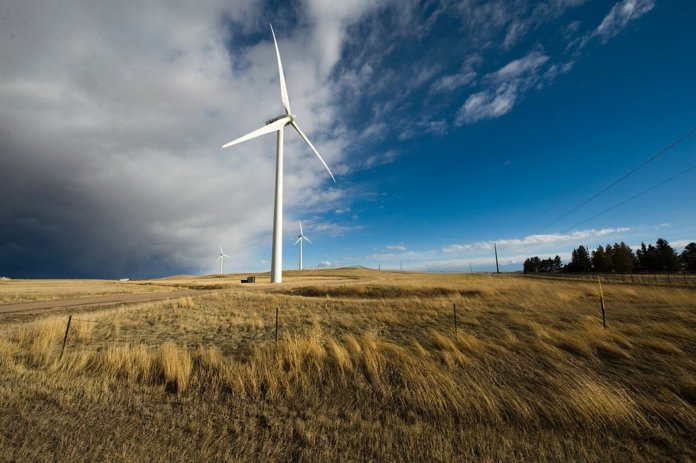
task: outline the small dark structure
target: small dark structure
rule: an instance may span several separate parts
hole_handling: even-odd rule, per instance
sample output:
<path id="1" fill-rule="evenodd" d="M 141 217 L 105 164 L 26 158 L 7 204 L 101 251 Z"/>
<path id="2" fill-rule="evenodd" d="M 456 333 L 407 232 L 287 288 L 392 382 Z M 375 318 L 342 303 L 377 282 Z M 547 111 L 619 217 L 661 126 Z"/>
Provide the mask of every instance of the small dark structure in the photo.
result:
<path id="1" fill-rule="evenodd" d="M 248 276 L 247 279 L 243 280 L 241 280 L 241 283 L 255 283 L 255 276 Z"/>

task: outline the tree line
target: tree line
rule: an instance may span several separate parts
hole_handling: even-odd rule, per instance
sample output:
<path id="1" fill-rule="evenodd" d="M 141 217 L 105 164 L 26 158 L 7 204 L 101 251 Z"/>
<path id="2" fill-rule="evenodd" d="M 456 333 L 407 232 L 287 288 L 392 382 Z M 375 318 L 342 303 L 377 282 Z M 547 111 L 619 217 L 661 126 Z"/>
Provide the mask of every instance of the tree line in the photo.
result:
<path id="1" fill-rule="evenodd" d="M 691 271 L 696 271 L 696 242 L 689 243 L 680 255 L 676 252 L 665 239 L 659 238 L 654 245 L 642 243 L 639 249 L 634 252 L 630 247 L 623 242 L 599 246 L 591 252 L 584 246 L 580 246 L 574 249 L 571 254 L 571 261 L 564 265 L 558 255 L 553 258 L 541 259 L 535 256 L 525 260 L 523 268 L 524 273 L 555 273 L 559 272 L 578 273 L 587 273 L 591 272 L 602 273 L 662 272 Z"/>

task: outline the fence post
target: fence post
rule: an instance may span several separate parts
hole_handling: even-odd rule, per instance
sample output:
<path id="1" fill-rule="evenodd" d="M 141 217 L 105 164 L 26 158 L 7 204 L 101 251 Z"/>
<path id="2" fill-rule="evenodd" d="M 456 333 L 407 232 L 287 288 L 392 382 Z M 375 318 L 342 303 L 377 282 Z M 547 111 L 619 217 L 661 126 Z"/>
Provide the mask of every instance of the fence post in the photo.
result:
<path id="1" fill-rule="evenodd" d="M 667 273 L 668 285 L 671 286 L 671 282 L 670 275 L 671 274 Z"/>
<path id="2" fill-rule="evenodd" d="M 653 275 L 654 276 L 654 280 L 655 284 L 657 284 L 657 280 L 655 272 Z"/>
<path id="3" fill-rule="evenodd" d="M 457 320 L 456 307 L 456 303 L 453 303 L 453 312 L 454 324 L 455 338 L 457 335 Z"/>
<path id="4" fill-rule="evenodd" d="M 600 301 L 602 317 L 603 325 L 604 329 L 606 329 L 605 309 L 605 305 L 604 300 L 602 287 L 600 279 L 598 275 L 598 282 L 600 293 Z"/>
<path id="5" fill-rule="evenodd" d="M 631 281 L 633 284 L 634 280 L 634 276 L 632 271 L 631 273 Z"/>
<path id="6" fill-rule="evenodd" d="M 71 323 L 72 315 L 69 315 L 63 342 L 61 352 L 59 359 L 63 359 L 62 358 L 66 344 L 68 337 L 70 325 Z"/>
<path id="7" fill-rule="evenodd" d="M 279 310 L 280 309 L 276 308 L 275 327 L 275 340 L 276 344 L 278 340 L 278 328 L 279 314 Z"/>
<path id="8" fill-rule="evenodd" d="M 684 283 L 687 287 L 688 285 L 686 276 L 686 272 L 683 273 Z"/>

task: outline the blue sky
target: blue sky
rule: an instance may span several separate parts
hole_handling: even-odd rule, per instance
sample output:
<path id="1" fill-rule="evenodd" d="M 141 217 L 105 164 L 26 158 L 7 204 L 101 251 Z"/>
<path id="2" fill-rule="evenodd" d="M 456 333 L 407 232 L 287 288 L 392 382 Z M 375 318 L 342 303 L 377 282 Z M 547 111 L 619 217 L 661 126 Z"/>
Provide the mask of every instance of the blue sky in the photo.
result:
<path id="1" fill-rule="evenodd" d="M 218 146 L 257 127 L 282 111 L 269 20 L 275 25 L 293 109 L 302 126 L 336 174 L 336 185 L 294 133 L 286 132 L 284 262 L 287 270 L 296 267 L 298 219 L 314 243 L 304 247 L 305 267 L 361 265 L 422 270 L 493 270 L 492 243 L 496 241 L 503 270 L 520 270 L 525 257 L 561 255 L 565 260 L 573 248 L 624 241 L 633 246 L 663 237 L 678 247 L 696 239 L 696 224 L 690 199 L 696 197 L 695 169 L 598 218 L 591 217 L 695 165 L 696 135 L 690 136 L 581 208 L 568 212 L 696 127 L 695 5 L 690 2 L 649 0 L 591 1 L 587 0 L 424 2 L 249 2 L 210 1 L 197 8 L 151 0 L 131 5 L 67 2 L 63 6 L 0 4 L 0 59 L 9 65 L 0 70 L 0 145 L 2 158 L 0 224 L 0 274 L 18 277 L 140 277 L 184 273 L 214 273 L 220 245 L 230 256 L 225 271 L 256 272 L 270 268 L 275 137 L 270 135 L 223 151 Z"/>

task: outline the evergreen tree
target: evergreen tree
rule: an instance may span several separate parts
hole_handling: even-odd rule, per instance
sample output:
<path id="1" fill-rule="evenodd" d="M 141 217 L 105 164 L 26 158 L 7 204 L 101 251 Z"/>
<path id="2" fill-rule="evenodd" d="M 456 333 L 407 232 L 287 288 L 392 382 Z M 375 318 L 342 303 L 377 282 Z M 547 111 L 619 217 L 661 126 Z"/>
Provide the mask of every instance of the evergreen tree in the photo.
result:
<path id="1" fill-rule="evenodd" d="M 584 246 L 581 245 L 576 249 L 573 250 L 571 256 L 571 262 L 566 266 L 564 270 L 568 272 L 590 272 L 592 266 L 591 259 L 587 250 Z"/>
<path id="2" fill-rule="evenodd" d="M 555 256 L 555 258 L 541 259 L 536 256 L 535 257 L 527 258 L 523 265 L 523 269 L 524 273 L 549 273 L 561 271 L 562 262 L 560 256 Z"/>
<path id="3" fill-rule="evenodd" d="M 592 252 L 592 256 L 591 260 L 592 266 L 592 270 L 599 273 L 604 273 L 612 271 L 612 264 L 610 258 L 605 251 L 605 249 L 600 245 L 596 250 Z M 609 244 L 606 249 L 610 249 Z"/>
<path id="4" fill-rule="evenodd" d="M 613 270 L 618 273 L 629 273 L 633 272 L 636 258 L 630 247 L 623 242 L 619 244 L 614 244 L 611 257 Z"/>
<path id="5" fill-rule="evenodd" d="M 608 263 L 607 262 L 608 270 L 606 271 L 613 272 L 615 271 L 613 264 L 613 249 L 612 245 L 608 243 L 605 248 L 605 253 Z"/>
<path id="6" fill-rule="evenodd" d="M 656 243 L 656 263 L 659 271 L 679 271 L 679 259 L 677 254 L 667 241 L 661 238 L 659 238 Z"/>
<path id="7" fill-rule="evenodd" d="M 539 272 L 540 258 L 535 256 L 535 257 L 530 258 L 526 259 L 523 265 L 523 269 L 524 273 L 535 273 Z"/>
<path id="8" fill-rule="evenodd" d="M 643 243 L 641 243 L 641 248 L 637 251 L 637 255 L 639 266 L 640 271 L 647 272 L 653 272 L 662 270 L 660 266 L 656 248 L 651 244 L 647 246 Z"/>
<path id="9" fill-rule="evenodd" d="M 696 242 L 690 242 L 685 248 L 681 254 L 680 259 L 682 267 L 685 271 L 696 271 Z"/>
<path id="10" fill-rule="evenodd" d="M 562 262 L 560 256 L 556 255 L 554 259 L 553 258 L 552 272 L 560 272 L 562 268 Z M 695 243 L 695 247 L 696 249 L 696 245 Z"/>

